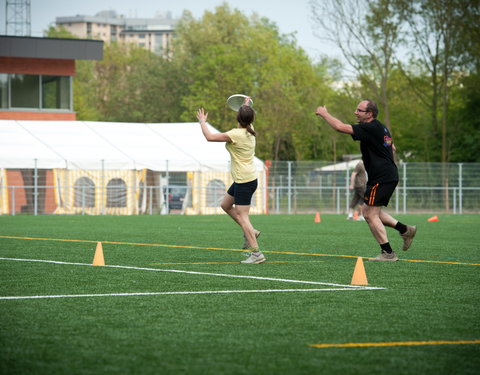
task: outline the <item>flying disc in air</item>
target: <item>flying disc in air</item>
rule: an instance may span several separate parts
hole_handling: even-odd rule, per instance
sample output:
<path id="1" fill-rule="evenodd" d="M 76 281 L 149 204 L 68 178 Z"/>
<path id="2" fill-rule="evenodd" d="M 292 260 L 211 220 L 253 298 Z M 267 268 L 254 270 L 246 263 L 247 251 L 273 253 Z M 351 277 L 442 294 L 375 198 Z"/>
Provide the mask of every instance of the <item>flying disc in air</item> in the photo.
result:
<path id="1" fill-rule="evenodd" d="M 245 99 L 248 97 L 245 95 L 239 94 L 235 94 L 230 96 L 227 100 L 227 104 L 229 108 L 235 111 L 238 111 L 243 104 L 244 106 Z M 247 105 L 252 106 L 253 102 L 251 98 L 248 101 Z"/>

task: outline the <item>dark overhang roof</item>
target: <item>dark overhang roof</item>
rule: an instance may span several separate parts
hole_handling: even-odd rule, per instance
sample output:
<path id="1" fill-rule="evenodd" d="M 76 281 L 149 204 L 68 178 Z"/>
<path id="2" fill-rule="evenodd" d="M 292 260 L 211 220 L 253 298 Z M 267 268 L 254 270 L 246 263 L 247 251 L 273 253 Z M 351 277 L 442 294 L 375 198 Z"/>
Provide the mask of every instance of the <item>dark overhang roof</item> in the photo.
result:
<path id="1" fill-rule="evenodd" d="M 0 57 L 36 58 L 63 59 L 76 60 L 101 60 L 103 57 L 103 41 L 79 39 L 26 37 L 0 35 Z"/>

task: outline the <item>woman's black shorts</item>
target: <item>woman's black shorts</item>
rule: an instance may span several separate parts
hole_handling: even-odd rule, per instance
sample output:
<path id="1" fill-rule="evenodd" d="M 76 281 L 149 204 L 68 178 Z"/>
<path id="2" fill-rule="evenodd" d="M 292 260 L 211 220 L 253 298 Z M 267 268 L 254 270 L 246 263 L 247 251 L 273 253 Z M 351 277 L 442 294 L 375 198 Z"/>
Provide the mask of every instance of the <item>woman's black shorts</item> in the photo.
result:
<path id="1" fill-rule="evenodd" d="M 372 185 L 367 185 L 364 198 L 364 202 L 369 206 L 383 206 L 387 207 L 390 199 L 399 181 L 392 181 L 394 182 L 379 183 Z"/>
<path id="2" fill-rule="evenodd" d="M 230 187 L 227 192 L 229 195 L 234 197 L 234 203 L 237 205 L 250 205 L 252 197 L 256 190 L 258 185 L 258 180 L 256 179 L 246 183 L 238 183 L 234 182 Z"/>

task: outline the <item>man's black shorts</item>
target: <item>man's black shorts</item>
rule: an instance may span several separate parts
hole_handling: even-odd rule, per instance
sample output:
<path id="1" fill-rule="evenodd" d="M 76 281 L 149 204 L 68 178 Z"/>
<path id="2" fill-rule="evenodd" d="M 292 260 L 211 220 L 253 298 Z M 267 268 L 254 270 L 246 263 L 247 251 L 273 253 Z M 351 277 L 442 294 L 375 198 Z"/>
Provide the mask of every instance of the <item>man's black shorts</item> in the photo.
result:
<path id="1" fill-rule="evenodd" d="M 235 205 L 251 205 L 251 201 L 252 197 L 256 190 L 258 185 L 258 180 L 256 179 L 246 183 L 233 183 L 230 187 L 227 192 L 230 195 L 234 197 L 234 201 Z"/>
<path id="2" fill-rule="evenodd" d="M 368 185 L 365 192 L 364 201 L 366 205 L 371 206 L 383 206 L 387 207 L 390 199 L 399 181 L 392 181 L 394 182 L 379 183 L 372 185 Z"/>

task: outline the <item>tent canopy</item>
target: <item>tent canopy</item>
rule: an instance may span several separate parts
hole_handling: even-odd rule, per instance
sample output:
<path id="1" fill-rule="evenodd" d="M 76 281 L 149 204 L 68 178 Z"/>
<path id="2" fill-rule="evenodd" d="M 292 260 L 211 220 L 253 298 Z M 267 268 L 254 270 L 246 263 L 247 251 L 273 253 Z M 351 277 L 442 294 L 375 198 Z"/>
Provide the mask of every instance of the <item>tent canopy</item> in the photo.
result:
<path id="1" fill-rule="evenodd" d="M 229 171 L 230 157 L 223 142 L 206 142 L 198 123 L 128 123 L 65 121 L 21 121 L 1 120 L 0 125 L 0 168 L 20 169 L 27 168 L 51 169 L 56 168 L 81 169 L 124 169 L 185 172 L 190 171 Z M 263 170 L 263 163 L 260 159 L 254 158 L 258 170 Z M 216 129 L 207 124 L 213 133 L 219 133 Z"/>
<path id="2" fill-rule="evenodd" d="M 345 162 L 341 162 L 325 166 L 316 170 L 324 172 L 332 172 L 350 170 L 354 169 L 359 161 L 363 160 L 361 159 L 356 159 L 354 160 L 350 160 Z"/>

